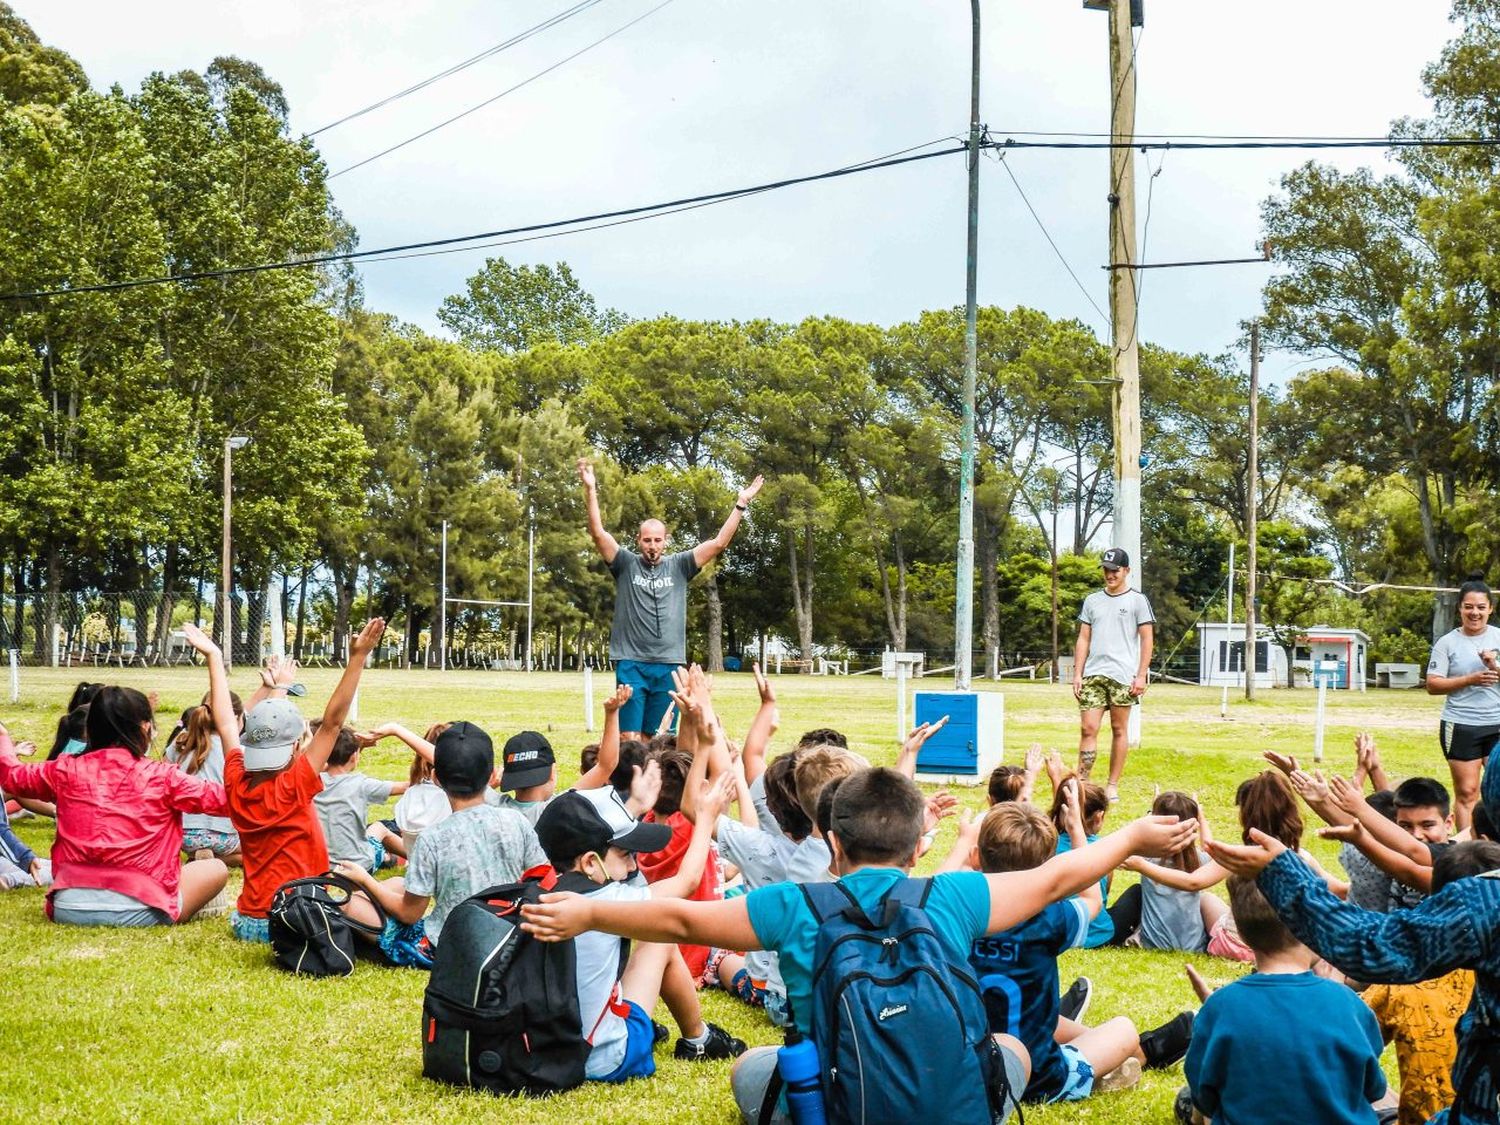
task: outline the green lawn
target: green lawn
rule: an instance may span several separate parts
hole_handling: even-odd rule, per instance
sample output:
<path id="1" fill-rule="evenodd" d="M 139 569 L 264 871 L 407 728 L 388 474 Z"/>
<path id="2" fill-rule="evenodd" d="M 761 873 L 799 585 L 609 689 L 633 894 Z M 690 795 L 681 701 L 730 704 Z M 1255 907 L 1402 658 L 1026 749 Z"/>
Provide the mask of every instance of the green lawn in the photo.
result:
<path id="1" fill-rule="evenodd" d="M 727 1064 L 680 1064 L 659 1050 L 657 1078 L 610 1090 L 592 1086 L 548 1102 L 503 1104 L 429 1084 L 420 1078 L 419 1013 L 424 974 L 363 964 L 349 980 L 298 980 L 271 967 L 266 949 L 233 942 L 222 919 L 167 930 L 108 932 L 50 925 L 43 918 L 41 891 L 0 893 L 0 930 L 5 939 L 0 1037 L 14 1062 L 0 1088 L 0 1120 L 469 1121 L 733 1121 Z M 1133 754 L 1114 823 L 1146 810 L 1156 784 L 1195 791 L 1223 836 L 1234 830 L 1233 791 L 1267 747 L 1312 756 L 1314 692 L 1267 691 L 1253 704 L 1232 698 L 1227 721 L 1219 717 L 1219 691 L 1158 685 L 1146 700 L 1143 746 Z M 560 674 L 371 671 L 358 699 L 363 723 L 394 719 L 418 728 L 432 721 L 464 718 L 483 724 L 498 740 L 528 726 L 548 733 L 563 763 L 563 781 L 577 775 L 576 749 L 586 742 L 580 677 Z M 869 678 L 846 680 L 786 676 L 775 680 L 783 722 L 777 745 L 790 744 L 802 730 L 826 725 L 845 730 L 854 748 L 883 763 L 896 754 L 894 684 Z M 1446 773 L 1435 742 L 1437 704 L 1418 692 L 1329 696 L 1328 764 L 1348 769 L 1354 732 L 1374 729 L 1392 776 Z M 1124 1013 L 1146 1028 L 1195 1003 L 1178 955 L 1113 950 L 1070 953 L 1063 964 L 1063 982 L 1086 972 L 1097 984 L 1089 1022 Z M 1013 761 L 1032 739 L 1068 751 L 1077 735 L 1074 704 L 1066 687 L 1017 682 L 1005 684 L 1007 760 Z M 1136 1090 L 1061 1108 L 1027 1109 L 1028 1123 L 1169 1121 L 1171 1100 L 1182 1079 L 1180 1067 L 1147 1077 Z M 49 745 L 59 709 L 79 674 L 24 668 L 21 701 L 2 713 L 13 736 Z M 207 677 L 195 670 L 90 672 L 161 693 L 163 720 L 198 699 Z M 715 992 L 703 997 L 707 1015 L 755 1045 L 779 1041 L 764 1019 Z M 717 678 L 717 701 L 731 731 L 743 731 L 757 703 L 748 674 Z M 384 747 L 365 758 L 366 773 L 404 778 L 410 756 Z M 52 838 L 52 822 L 33 818 L 16 823 L 20 836 L 44 854 Z M 1193 959 L 1215 984 L 1240 975 L 1241 966 L 1204 957 Z M 309 700 L 321 705 L 337 672 L 308 670 Z M 982 792 L 963 791 L 964 802 L 979 808 Z M 1315 842 L 1321 857 L 1331 863 L 1334 849 Z M 949 821 L 935 854 L 952 840 Z"/>

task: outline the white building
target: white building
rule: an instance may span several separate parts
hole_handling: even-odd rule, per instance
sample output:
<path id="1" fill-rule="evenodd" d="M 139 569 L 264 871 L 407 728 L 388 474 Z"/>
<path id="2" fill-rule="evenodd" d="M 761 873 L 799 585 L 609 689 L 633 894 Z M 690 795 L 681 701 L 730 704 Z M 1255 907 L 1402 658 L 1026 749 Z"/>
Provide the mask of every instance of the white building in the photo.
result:
<path id="1" fill-rule="evenodd" d="M 1200 662 L 1200 685 L 1242 687 L 1245 682 L 1245 625 L 1241 623 L 1205 622 L 1198 626 Z M 1262 626 L 1257 626 L 1254 660 L 1254 682 L 1257 687 L 1286 687 L 1289 683 L 1289 664 L 1286 649 L 1274 643 L 1269 630 Z"/>
<path id="2" fill-rule="evenodd" d="M 1369 636 L 1359 629 L 1315 626 L 1297 634 L 1292 659 L 1292 665 L 1297 682 L 1316 686 L 1318 675 L 1327 675 L 1329 689 L 1365 690 L 1367 663 L 1370 641 Z"/>

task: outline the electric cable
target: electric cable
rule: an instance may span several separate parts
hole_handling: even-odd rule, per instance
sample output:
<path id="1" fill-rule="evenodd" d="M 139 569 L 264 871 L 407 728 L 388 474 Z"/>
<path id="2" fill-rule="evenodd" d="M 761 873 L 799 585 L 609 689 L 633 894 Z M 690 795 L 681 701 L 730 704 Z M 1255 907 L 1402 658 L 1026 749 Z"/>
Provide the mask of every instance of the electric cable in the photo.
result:
<path id="1" fill-rule="evenodd" d="M 1106 331 L 1110 322 L 1110 318 L 1093 298 L 1059 248 L 1042 220 L 1033 206 L 1002 153 L 996 160 L 1006 172 L 1026 207 L 1049 245 L 1086 300 L 1103 321 Z"/>
<path id="2" fill-rule="evenodd" d="M 456 114 L 437 124 L 411 136 L 366 158 L 330 174 L 326 179 L 330 180 L 362 167 L 428 136 L 470 115 L 519 90 L 599 46 L 670 5 L 675 0 L 662 0 L 662 2 L 551 65 L 489 98 Z"/>
<path id="3" fill-rule="evenodd" d="M 310 139 L 348 122 L 389 105 L 498 54 L 602 2 L 602 0 L 582 0 L 574 6 L 514 35 L 508 39 L 397 92 L 305 134 Z"/>

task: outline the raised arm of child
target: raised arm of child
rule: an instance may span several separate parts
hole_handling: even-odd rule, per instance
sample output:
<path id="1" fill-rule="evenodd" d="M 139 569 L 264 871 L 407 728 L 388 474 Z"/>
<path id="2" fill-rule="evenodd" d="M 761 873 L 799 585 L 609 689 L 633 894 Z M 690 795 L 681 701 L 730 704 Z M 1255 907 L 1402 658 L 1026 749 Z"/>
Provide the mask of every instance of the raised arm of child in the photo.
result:
<path id="1" fill-rule="evenodd" d="M 760 705 L 746 734 L 742 749 L 742 758 L 747 781 L 752 784 L 765 771 L 765 758 L 770 739 L 778 727 L 779 717 L 774 689 L 756 661 L 752 667 L 760 699 Z"/>
<path id="2" fill-rule="evenodd" d="M 1080 893 L 1134 855 L 1159 857 L 1174 854 L 1191 845 L 1197 830 L 1197 822 L 1168 816 L 1148 816 L 1135 821 L 1089 845 L 1054 857 L 1039 867 L 1024 871 L 987 874 L 991 903 L 988 932 L 993 933 L 1014 926 L 1039 912 L 1048 904 Z"/>
<path id="3" fill-rule="evenodd" d="M 362 745 L 370 746 L 387 737 L 396 737 L 431 765 L 434 761 L 435 747 L 432 743 L 399 723 L 388 722 L 378 725 L 359 737 Z"/>
<path id="4" fill-rule="evenodd" d="M 960 814 L 959 824 L 955 840 L 948 854 L 939 865 L 937 872 L 942 873 L 972 870 L 977 869 L 974 860 L 980 830 L 985 814 L 965 808 Z"/>
<path id="5" fill-rule="evenodd" d="M 1205 890 L 1219 883 L 1227 876 L 1227 872 L 1215 862 L 1207 861 L 1190 873 L 1177 868 L 1153 864 L 1137 857 L 1129 857 L 1122 866 L 1173 890 L 1195 892 Z"/>
<path id="6" fill-rule="evenodd" d="M 692 836 L 677 873 L 670 877 L 650 884 L 651 898 L 686 898 L 700 885 L 709 853 L 713 830 L 719 816 L 725 810 L 731 791 L 732 779 L 727 772 L 721 774 L 713 781 L 699 781 L 694 803 L 700 815 L 695 822 Z M 684 790 L 684 805 L 687 799 L 687 786 Z"/>
<path id="7" fill-rule="evenodd" d="M 1088 847 L 1087 835 L 1081 810 L 1080 787 L 1076 778 L 1069 778 L 1063 785 L 1065 823 L 1072 849 Z M 1103 897 L 1100 884 L 1096 881 L 1089 884 L 1077 897 L 1084 905 L 1091 922 L 1103 908 Z"/>
<path id="8" fill-rule="evenodd" d="M 1330 797 L 1350 818 L 1358 821 L 1372 838 L 1389 850 L 1403 855 L 1415 865 L 1430 869 L 1432 861 L 1431 853 L 1427 846 L 1389 820 L 1368 804 L 1362 793 L 1343 777 L 1334 777 L 1329 781 Z"/>
<path id="9" fill-rule="evenodd" d="M 1356 753 L 1360 766 L 1369 779 L 1373 789 L 1377 791 L 1392 788 L 1389 779 L 1384 770 L 1374 736 L 1367 732 L 1361 732 L 1356 738 Z"/>
<path id="10" fill-rule="evenodd" d="M 576 787 L 581 790 L 600 789 L 609 784 L 610 778 L 618 764 L 620 752 L 620 736 L 619 713 L 621 707 L 631 698 L 633 691 L 629 685 L 622 684 L 617 686 L 615 693 L 605 699 L 603 704 L 605 720 L 595 764 L 590 770 L 581 776 Z"/>
<path id="11" fill-rule="evenodd" d="M 915 779 L 917 758 L 921 748 L 927 741 L 947 724 L 950 716 L 944 715 L 938 721 L 924 723 L 910 731 L 900 748 L 894 769 L 909 778 Z"/>
<path id="12" fill-rule="evenodd" d="M 285 696 L 287 690 L 295 681 L 298 668 L 297 662 L 289 657 L 284 657 L 278 654 L 272 654 L 266 660 L 259 674 L 260 680 L 255 691 L 245 703 L 243 709 L 246 714 L 259 703 L 275 695 Z"/>
<path id="13" fill-rule="evenodd" d="M 313 771 L 322 772 L 336 743 L 359 683 L 367 655 L 374 649 L 384 632 L 385 620 L 378 617 L 371 619 L 350 643 L 348 660 L 338 683 L 327 703 L 318 729 L 311 741 L 305 756 Z"/>
<path id="14" fill-rule="evenodd" d="M 210 681 L 209 702 L 216 732 L 226 753 L 230 749 L 239 745 L 238 722 L 233 710 L 227 677 L 220 647 L 194 623 L 188 623 L 183 628 L 184 637 L 191 646 L 204 657 L 208 669 Z"/>

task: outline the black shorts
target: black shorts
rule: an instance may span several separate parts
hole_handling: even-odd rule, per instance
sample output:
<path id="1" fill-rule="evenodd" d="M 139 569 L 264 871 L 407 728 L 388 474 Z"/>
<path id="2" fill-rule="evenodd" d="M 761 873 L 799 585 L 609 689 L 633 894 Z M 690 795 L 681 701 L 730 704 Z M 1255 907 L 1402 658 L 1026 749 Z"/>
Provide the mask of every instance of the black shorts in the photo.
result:
<path id="1" fill-rule="evenodd" d="M 1481 725 L 1468 725 L 1442 720 L 1440 724 L 1439 737 L 1443 755 L 1450 761 L 1476 761 L 1485 760 L 1500 741 L 1500 725 L 1493 724 Z"/>

